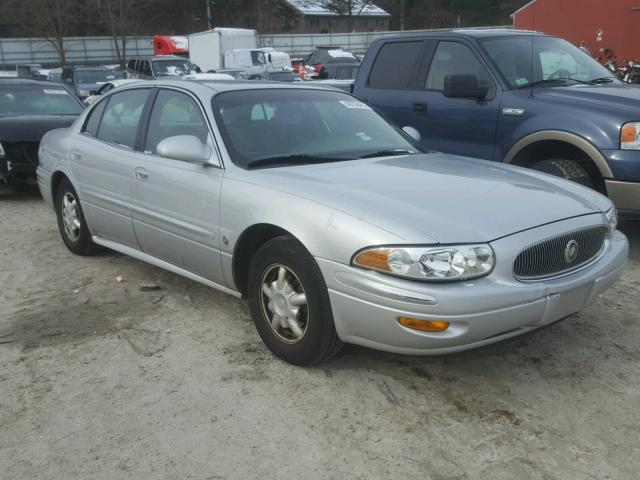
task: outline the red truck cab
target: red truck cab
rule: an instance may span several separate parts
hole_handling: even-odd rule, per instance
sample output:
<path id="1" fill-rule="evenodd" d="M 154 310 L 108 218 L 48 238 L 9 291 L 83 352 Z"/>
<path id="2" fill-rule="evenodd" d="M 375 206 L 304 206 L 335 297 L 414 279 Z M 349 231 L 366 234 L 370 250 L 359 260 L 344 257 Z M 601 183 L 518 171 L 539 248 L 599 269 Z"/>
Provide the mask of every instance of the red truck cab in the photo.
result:
<path id="1" fill-rule="evenodd" d="M 187 37 L 181 36 L 154 36 L 153 41 L 154 55 L 175 55 L 187 57 L 189 54 L 188 41 Z"/>

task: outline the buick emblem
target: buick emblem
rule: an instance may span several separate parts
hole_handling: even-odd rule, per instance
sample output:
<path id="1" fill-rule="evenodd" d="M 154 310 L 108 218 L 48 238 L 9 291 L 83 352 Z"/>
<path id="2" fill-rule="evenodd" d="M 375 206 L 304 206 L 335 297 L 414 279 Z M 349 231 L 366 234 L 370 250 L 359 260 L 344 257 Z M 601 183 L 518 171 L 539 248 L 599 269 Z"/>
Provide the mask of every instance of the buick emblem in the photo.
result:
<path id="1" fill-rule="evenodd" d="M 567 264 L 574 262 L 578 254 L 578 243 L 574 240 L 570 240 L 566 245 L 564 252 L 564 257 Z"/>

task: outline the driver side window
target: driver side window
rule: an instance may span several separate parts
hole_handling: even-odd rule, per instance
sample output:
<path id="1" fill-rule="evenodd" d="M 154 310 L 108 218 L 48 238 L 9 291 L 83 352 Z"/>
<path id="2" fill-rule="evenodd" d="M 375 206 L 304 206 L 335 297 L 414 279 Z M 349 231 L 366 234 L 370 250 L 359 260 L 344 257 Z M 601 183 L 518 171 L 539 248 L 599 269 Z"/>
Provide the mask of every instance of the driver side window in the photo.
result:
<path id="1" fill-rule="evenodd" d="M 196 102 L 187 94 L 171 90 L 161 90 L 158 94 L 150 117 L 144 149 L 145 153 L 156 153 L 157 145 L 163 140 L 172 136 L 185 135 L 194 135 L 204 144 L 209 144 L 209 129 L 200 109 Z"/>
<path id="2" fill-rule="evenodd" d="M 493 81 L 475 55 L 467 46 L 457 42 L 440 41 L 433 58 L 426 81 L 425 88 L 429 90 L 444 91 L 445 78 L 450 75 L 475 75 L 478 80 L 479 86 L 487 86 L 491 89 L 493 85 Z"/>

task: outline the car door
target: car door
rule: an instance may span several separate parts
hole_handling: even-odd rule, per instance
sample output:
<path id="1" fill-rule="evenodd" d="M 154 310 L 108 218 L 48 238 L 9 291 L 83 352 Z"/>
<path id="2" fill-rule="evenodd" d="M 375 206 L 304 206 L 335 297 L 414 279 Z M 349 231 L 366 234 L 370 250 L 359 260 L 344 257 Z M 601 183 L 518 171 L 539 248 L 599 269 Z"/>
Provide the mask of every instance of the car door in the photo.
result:
<path id="1" fill-rule="evenodd" d="M 426 147 L 443 152 L 491 160 L 493 154 L 501 94 L 501 89 L 475 51 L 467 44 L 454 39 L 439 39 L 435 47 L 428 71 L 420 79 L 421 89 L 416 92 L 414 103 L 421 111 L 415 111 L 415 126 L 420 132 L 423 138 L 423 143 Z M 475 75 L 480 85 L 488 87 L 488 93 L 485 99 L 479 100 L 468 98 L 447 98 L 444 94 L 445 79 L 450 75 Z"/>
<path id="2" fill-rule="evenodd" d="M 73 136 L 69 146 L 70 165 L 82 203 L 84 214 L 92 234 L 134 248 L 139 248 L 134 234 L 130 208 L 131 180 L 134 159 L 133 155 L 141 117 L 145 104 L 152 89 L 148 88 L 138 88 L 112 94 L 98 101 L 89 113 L 81 129 L 81 134 Z"/>
<path id="3" fill-rule="evenodd" d="M 419 118 L 424 112 L 416 97 L 420 94 L 421 87 L 418 83 L 419 72 L 427 70 L 423 60 L 430 41 L 418 38 L 384 43 L 373 60 L 368 79 L 364 80 L 360 78 L 356 80 L 358 84 L 356 89 L 361 100 L 368 103 L 400 127 L 407 126 L 419 127 Z M 367 71 L 365 66 L 362 71 Z"/>
<path id="4" fill-rule="evenodd" d="M 136 153 L 134 161 L 133 186 L 131 205 L 134 228 L 138 240 L 144 252 L 178 267 L 217 283 L 224 283 L 221 267 L 219 221 L 219 202 L 224 169 L 211 165 L 206 165 L 162 157 L 156 154 L 156 148 L 159 142 L 171 136 L 192 135 L 211 147 L 216 164 L 220 165 L 208 123 L 200 102 L 189 93 L 177 89 L 159 88 L 148 117 L 148 126 L 141 142 L 143 151 Z"/>

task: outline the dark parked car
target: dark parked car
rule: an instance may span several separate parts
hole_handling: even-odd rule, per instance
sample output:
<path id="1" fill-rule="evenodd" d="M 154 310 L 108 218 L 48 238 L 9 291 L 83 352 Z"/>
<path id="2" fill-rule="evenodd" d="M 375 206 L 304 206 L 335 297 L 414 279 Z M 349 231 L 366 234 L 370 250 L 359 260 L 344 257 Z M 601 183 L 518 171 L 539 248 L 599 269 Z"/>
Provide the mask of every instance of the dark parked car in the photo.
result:
<path id="1" fill-rule="evenodd" d="M 314 68 L 314 73 L 310 76 L 315 79 L 355 79 L 361 62 L 351 53 L 341 49 L 319 48 L 309 55 L 304 64 Z"/>
<path id="2" fill-rule="evenodd" d="M 195 73 L 200 73 L 200 69 L 194 64 L 187 59 L 178 56 L 166 55 L 161 56 L 137 58 L 130 59 L 127 63 L 127 78 L 135 79 L 152 80 L 163 78 L 178 77 Z"/>
<path id="3" fill-rule="evenodd" d="M 43 135 L 50 130 L 69 126 L 83 110 L 83 105 L 77 97 L 62 85 L 53 82 L 24 79 L 2 79 L 0 83 L 0 184 L 19 185 L 35 185 L 35 173 L 38 162 L 38 151 L 39 143 Z"/>
<path id="4" fill-rule="evenodd" d="M 578 48 L 559 38 L 536 33 L 505 29 L 437 31 L 378 39 L 372 43 L 360 69 L 353 91 L 356 96 L 385 114 L 398 125 L 414 127 L 420 132 L 424 146 L 438 151 L 508 163 L 534 169 L 572 180 L 607 194 L 621 212 L 640 215 L 640 88 L 624 83 Z"/>
<path id="5" fill-rule="evenodd" d="M 84 98 L 92 94 L 91 92 L 95 91 L 104 83 L 116 78 L 113 72 L 109 69 L 105 67 L 93 66 L 64 66 L 62 72 L 61 81 L 76 93 L 77 97 Z"/>

